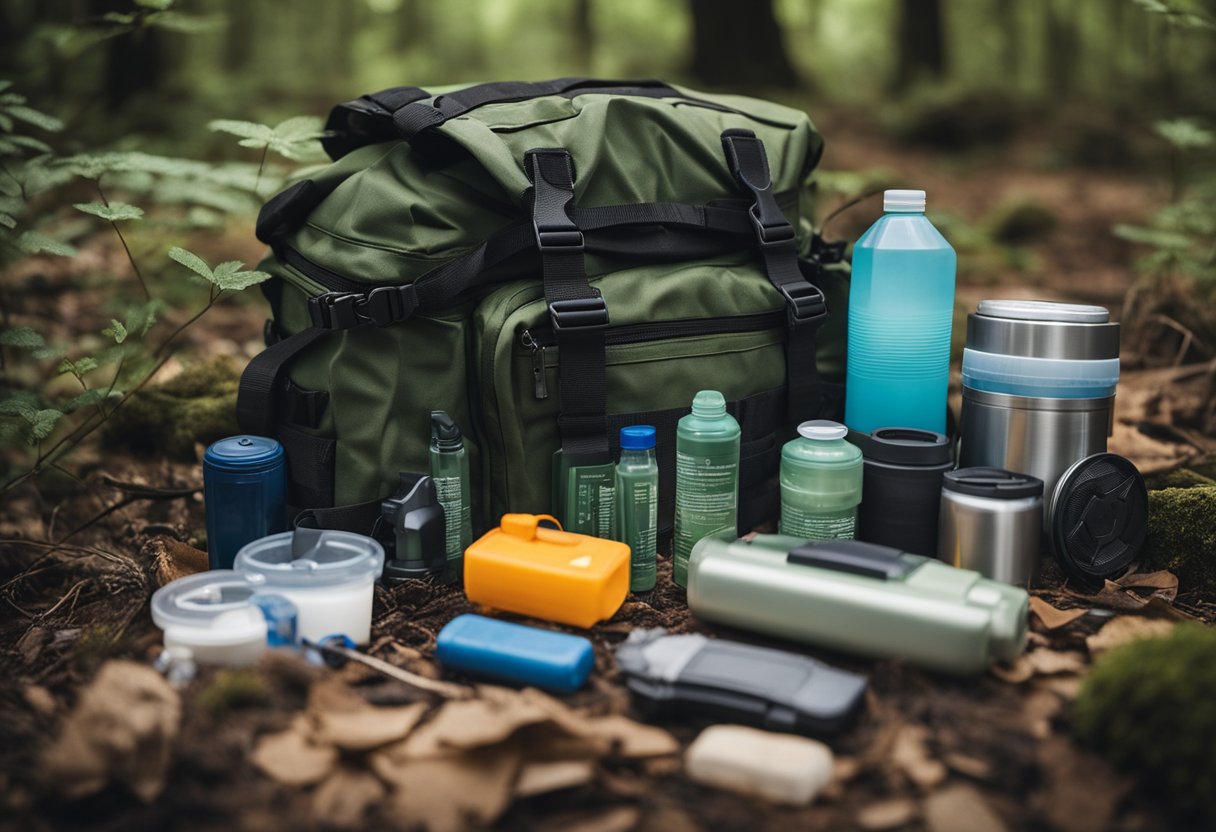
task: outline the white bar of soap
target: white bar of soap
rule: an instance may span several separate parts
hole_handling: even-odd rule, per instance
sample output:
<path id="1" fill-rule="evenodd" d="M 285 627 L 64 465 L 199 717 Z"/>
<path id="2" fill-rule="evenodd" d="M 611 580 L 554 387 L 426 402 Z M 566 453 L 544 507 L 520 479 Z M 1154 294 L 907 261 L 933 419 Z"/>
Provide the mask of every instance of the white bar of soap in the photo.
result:
<path id="1" fill-rule="evenodd" d="M 833 754 L 826 745 L 804 737 L 770 732 L 738 725 L 715 725 L 704 730 L 688 748 L 685 755 L 685 770 L 690 779 L 708 786 L 728 790 L 778 803 L 800 806 L 809 804 L 830 779 L 833 771 Z"/>

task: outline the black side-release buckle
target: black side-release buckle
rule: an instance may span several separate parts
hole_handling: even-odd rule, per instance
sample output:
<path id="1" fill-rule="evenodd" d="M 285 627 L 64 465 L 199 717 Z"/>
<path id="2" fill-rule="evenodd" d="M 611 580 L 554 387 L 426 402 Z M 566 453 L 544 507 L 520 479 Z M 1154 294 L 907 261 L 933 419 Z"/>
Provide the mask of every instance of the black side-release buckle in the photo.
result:
<path id="1" fill-rule="evenodd" d="M 567 331 L 576 329 L 581 330 L 601 329 L 609 325 L 609 316 L 606 304 L 602 297 L 598 295 L 593 298 L 570 299 L 555 301 L 549 304 L 550 317 L 555 332 Z"/>
<path id="2" fill-rule="evenodd" d="M 309 300 L 310 315 L 314 326 L 323 329 L 347 329 L 369 323 L 380 328 L 407 320 L 418 307 L 417 295 L 413 284 L 398 286 L 385 286 L 376 288 L 365 294 L 353 293 L 328 293 Z"/>
<path id="3" fill-rule="evenodd" d="M 749 217 L 756 232 L 759 244 L 764 248 L 783 245 L 793 245 L 796 232 L 778 205 L 773 190 L 771 175 L 763 142 L 750 130 L 731 129 L 722 132 L 721 139 L 731 172 L 739 184 L 751 195 L 753 203 L 749 209 Z"/>
<path id="4" fill-rule="evenodd" d="M 778 287 L 786 302 L 790 325 L 804 323 L 827 316 L 827 309 L 826 300 L 821 290 L 813 284 L 804 281 L 787 283 Z"/>
<path id="5" fill-rule="evenodd" d="M 537 247 L 543 251 L 567 250 L 572 253 L 583 251 L 585 238 L 567 212 L 574 198 L 573 181 L 573 162 L 568 151 L 559 149 L 531 149 L 524 154 L 525 172 L 533 183 L 533 200 L 532 221 Z"/>

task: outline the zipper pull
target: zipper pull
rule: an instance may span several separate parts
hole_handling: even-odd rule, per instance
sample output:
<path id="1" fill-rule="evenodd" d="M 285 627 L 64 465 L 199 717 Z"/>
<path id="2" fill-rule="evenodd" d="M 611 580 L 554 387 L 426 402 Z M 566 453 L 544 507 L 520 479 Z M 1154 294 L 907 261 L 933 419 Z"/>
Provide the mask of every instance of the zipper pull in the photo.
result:
<path id="1" fill-rule="evenodd" d="M 521 336 L 522 345 L 530 350 L 534 383 L 534 395 L 537 400 L 543 400 L 548 398 L 548 393 L 545 366 L 545 348 L 539 345 L 529 330 L 524 330 Z"/>

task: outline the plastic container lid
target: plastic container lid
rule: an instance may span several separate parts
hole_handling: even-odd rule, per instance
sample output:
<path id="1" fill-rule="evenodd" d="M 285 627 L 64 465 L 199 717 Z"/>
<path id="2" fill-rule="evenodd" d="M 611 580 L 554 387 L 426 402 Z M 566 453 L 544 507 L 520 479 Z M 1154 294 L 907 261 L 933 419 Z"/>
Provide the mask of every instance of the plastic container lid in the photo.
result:
<path id="1" fill-rule="evenodd" d="M 261 610 L 252 599 L 261 587 L 262 579 L 230 570 L 212 570 L 177 579 L 157 590 L 151 598 L 151 614 L 155 625 L 163 631 L 173 626 L 190 628 L 192 641 L 216 644 L 246 640 L 260 632 L 265 637 L 266 621 Z"/>
<path id="2" fill-rule="evenodd" d="M 1120 375 L 1120 362 L 1119 358 L 1086 360 L 1041 358 L 991 353 L 965 347 L 962 362 L 962 381 L 965 386 L 978 391 L 1033 397 L 1089 399 L 1114 396 Z"/>
<path id="3" fill-rule="evenodd" d="M 842 424 L 829 420 L 812 420 L 801 423 L 797 429 L 800 436 L 806 439 L 816 441 L 831 441 L 845 438 L 849 430 Z"/>
<path id="4" fill-rule="evenodd" d="M 269 588 L 283 587 L 310 589 L 323 589 L 340 585 L 376 580 L 383 570 L 385 556 L 382 546 L 372 538 L 349 532 L 326 530 L 301 529 L 296 532 L 286 532 L 265 537 L 247 544 L 239 550 L 235 560 L 235 570 L 263 579 L 262 586 Z M 293 537 L 302 533 L 307 533 L 298 543 L 307 543 L 298 556 L 293 555 Z"/>
<path id="5" fill-rule="evenodd" d="M 280 444 L 272 438 L 249 435 L 240 435 L 219 440 L 208 447 L 204 456 L 204 466 L 226 471 L 251 473 L 272 468 L 280 464 L 284 457 L 284 452 Z"/>
<path id="6" fill-rule="evenodd" d="M 993 467 L 972 467 L 948 472 L 943 475 L 943 490 L 961 494 L 999 500 L 1010 500 L 1041 496 L 1044 489 L 1043 481 L 1035 477 Z"/>
<path id="7" fill-rule="evenodd" d="M 649 425 L 625 426 L 620 431 L 620 446 L 622 450 L 647 450 L 656 447 L 657 428 Z"/>
<path id="8" fill-rule="evenodd" d="M 1053 552 L 1062 568 L 1072 577 L 1088 585 L 1095 585 L 1124 571 L 1139 554 L 1147 536 L 1148 496 L 1143 478 L 1133 463 L 1117 454 L 1103 453 L 1087 457 L 1071 465 L 1056 483 L 1049 508 L 1049 532 Z"/>
<path id="9" fill-rule="evenodd" d="M 926 192 L 922 190 L 903 190 L 894 189 L 884 191 L 883 206 L 884 212 L 908 212 L 917 213 L 924 212 L 926 205 Z"/>
<path id="10" fill-rule="evenodd" d="M 977 307 L 977 313 L 985 316 L 1016 320 L 1099 324 L 1110 322 L 1110 312 L 1101 306 L 1029 300 L 995 299 L 980 301 Z"/>
<path id="11" fill-rule="evenodd" d="M 869 434 L 858 431 L 849 431 L 848 440 L 861 449 L 866 460 L 909 466 L 937 466 L 953 463 L 950 439 L 943 434 L 914 428 L 886 427 L 876 429 Z"/>

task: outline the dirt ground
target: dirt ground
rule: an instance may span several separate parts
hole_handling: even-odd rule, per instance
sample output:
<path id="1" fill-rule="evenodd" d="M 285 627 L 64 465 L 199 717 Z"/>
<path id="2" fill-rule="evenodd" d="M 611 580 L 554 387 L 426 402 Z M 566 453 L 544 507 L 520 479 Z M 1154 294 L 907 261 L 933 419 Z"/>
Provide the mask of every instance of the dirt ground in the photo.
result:
<path id="1" fill-rule="evenodd" d="M 184 716 L 165 771 L 165 790 L 149 804 L 117 785 L 76 801 L 58 797 L 63 788 L 42 778 L 42 756 L 99 666 L 116 657 L 149 662 L 161 643 L 148 611 L 148 597 L 164 578 L 191 568 L 203 523 L 200 468 L 195 464 L 140 457 L 96 441 L 71 458 L 79 482 L 55 472 L 3 499 L 0 542 L 0 826 L 13 829 L 322 828 L 331 824 L 316 809 L 312 790 L 275 783 L 250 761 L 258 737 L 291 725 L 320 678 L 336 674 L 379 707 L 434 699 L 357 665 L 334 671 L 274 660 L 255 671 L 260 681 L 244 692 L 223 672 L 206 670 L 181 691 Z M 959 681 L 890 662 L 867 662 L 792 645 L 786 647 L 871 675 L 865 707 L 854 724 L 827 740 L 837 757 L 836 779 L 810 809 L 783 809 L 696 785 L 684 777 L 675 758 L 630 759 L 611 755 L 598 761 L 592 778 L 573 787 L 514 800 L 498 822 L 506 829 L 747 829 L 1120 830 L 1172 830 L 1159 798 L 1069 741 L 1068 710 L 1097 648 L 1090 641 L 1112 614 L 1094 609 L 1058 627 L 1036 615 L 1027 660 L 976 679 Z M 1103 303 L 1117 310 L 1132 279 L 1132 251 L 1109 232 L 1115 222 L 1135 221 L 1166 196 L 1158 186 L 1126 173 L 1045 169 L 1035 161 L 1035 147 L 963 164 L 936 155 L 892 148 L 879 134 L 841 117 L 827 123 L 829 169 L 883 167 L 928 189 L 931 203 L 962 217 L 985 218 L 1010 197 L 1030 197 L 1054 208 L 1056 229 L 1026 245 L 1024 265 L 995 265 L 962 277 L 961 299 L 1017 294 Z M 679 713 L 639 714 L 619 682 L 611 652 L 632 628 L 657 626 L 755 641 L 747 635 L 692 620 L 664 556 L 656 592 L 631 597 L 613 619 L 590 630 L 598 657 L 592 682 L 568 704 L 592 714 L 626 714 L 662 726 L 685 746 L 709 720 Z M 372 654 L 429 677 L 437 674 L 431 657 L 436 631 L 470 606 L 457 589 L 421 582 L 376 590 Z M 74 288 L 83 272 L 118 256 L 104 238 L 86 247 L 83 262 L 65 273 L 14 274 L 5 298 L 14 321 L 105 321 Z M 1208 448 L 1204 436 L 1146 435 L 1135 427 L 1165 376 L 1125 373 L 1113 446 L 1150 470 L 1173 465 Z M 263 309 L 243 301 L 216 308 L 186 337 L 182 362 L 226 354 L 242 361 L 258 349 Z M 1157 585 L 1126 590 L 1130 597 L 1162 596 L 1144 611 L 1171 620 L 1182 615 L 1216 622 L 1216 595 L 1185 586 L 1164 594 Z M 1059 610 L 1094 606 L 1048 562 L 1038 597 Z M 849 211 L 828 230 L 853 236 L 875 213 L 873 203 Z M 261 251 L 253 239 L 234 234 L 222 255 L 252 261 Z M 374 802 L 360 825 L 396 828 L 401 820 Z"/>

